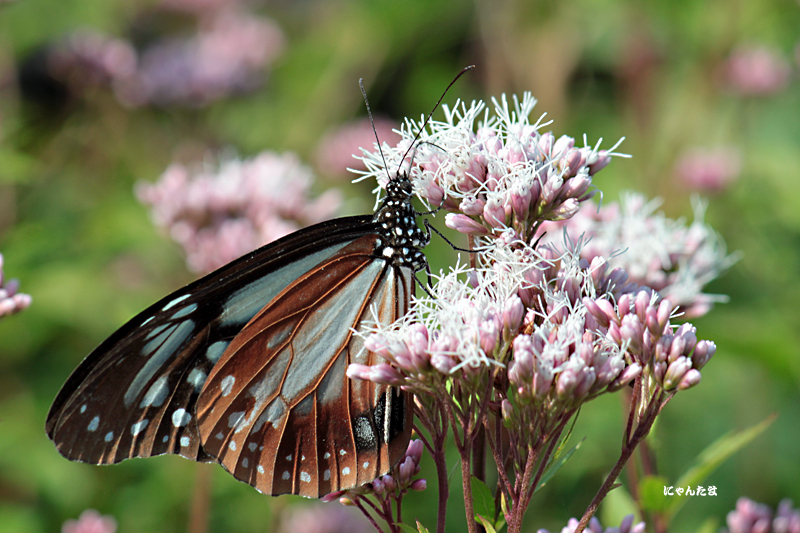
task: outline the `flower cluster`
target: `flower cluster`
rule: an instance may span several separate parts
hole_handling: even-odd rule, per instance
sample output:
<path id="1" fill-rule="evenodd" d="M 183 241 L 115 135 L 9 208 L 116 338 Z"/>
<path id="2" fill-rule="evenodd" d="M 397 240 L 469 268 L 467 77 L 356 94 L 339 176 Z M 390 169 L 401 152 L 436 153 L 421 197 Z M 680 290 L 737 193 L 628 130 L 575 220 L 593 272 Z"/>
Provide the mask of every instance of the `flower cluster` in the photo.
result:
<path id="1" fill-rule="evenodd" d="M 504 512 L 509 531 L 519 532 L 524 512 L 546 469 L 559 455 L 568 424 L 585 402 L 633 384 L 621 457 L 595 498 L 602 500 L 633 451 L 649 432 L 659 412 L 677 391 L 688 389 L 700 382 L 700 371 L 717 349 L 712 342 L 699 340 L 692 324 L 673 326 L 669 320 L 679 313 L 696 315 L 709 308 L 714 297 L 701 293 L 702 286 L 732 262 L 715 233 L 699 221 L 688 227 L 655 214 L 655 205 L 637 196 L 599 212 L 590 202 L 593 176 L 617 154 L 586 145 L 576 148 L 573 138 L 538 132 L 544 123 L 527 121 L 535 101 L 527 94 L 510 109 L 507 99 L 495 100 L 492 116 L 481 102 L 444 109 L 446 119 L 425 124 L 406 121 L 397 146 L 382 145 L 381 153 L 364 152 L 365 176 L 384 184 L 398 169 L 409 174 L 417 195 L 433 206 L 447 208 L 446 225 L 472 237 L 470 264 L 441 275 L 403 318 L 390 325 L 378 323 L 361 331 L 365 348 L 386 359 L 375 366 L 350 365 L 347 376 L 399 387 L 415 394 L 415 412 L 427 446 L 436 460 L 440 486 L 447 486 L 443 446 L 450 428 L 461 459 L 463 491 L 469 501 L 472 443 L 484 438 L 498 471 L 498 497 L 509 504 Z M 641 531 L 644 525 L 632 526 L 632 517 L 623 524 L 625 531 Z M 541 242 L 542 228 L 549 233 L 547 241 Z M 582 519 L 587 524 L 596 505 Z M 603 531 L 595 521 L 590 530 Z M 702 205 L 695 212 L 702 218 Z"/>
<path id="2" fill-rule="evenodd" d="M 112 87 L 116 97 L 124 106 L 135 107 L 147 105 L 201 107 L 226 96 L 252 91 L 261 84 L 266 68 L 281 54 L 284 39 L 282 30 L 272 20 L 254 15 L 242 8 L 214 4 L 214 0 L 193 5 L 176 1 L 165 6 L 193 12 L 198 16 L 198 31 L 191 37 L 167 37 L 137 52 L 130 42 L 103 35 L 96 31 L 82 30 L 68 36 L 52 47 L 47 56 L 48 70 L 57 79 L 63 81 L 76 95 L 94 87 Z"/>
<path id="3" fill-rule="evenodd" d="M 764 46 L 743 45 L 734 49 L 724 65 L 724 74 L 729 87 L 740 94 L 747 96 L 768 96 L 783 90 L 789 82 L 791 71 L 789 63 L 779 52 Z"/>
<path id="4" fill-rule="evenodd" d="M 29 306 L 32 300 L 30 295 L 18 292 L 19 284 L 18 280 L 14 279 L 8 280 L 4 280 L 3 267 L 3 257 L 0 253 L 0 317 L 8 316 L 23 310 Z"/>
<path id="5" fill-rule="evenodd" d="M 47 58 L 48 71 L 53 77 L 63 82 L 74 92 L 79 94 L 92 87 L 107 87 L 119 80 L 127 79 L 135 72 L 137 61 L 136 52 L 130 43 L 123 40 L 109 37 L 93 30 L 79 30 L 67 36 L 54 46 Z"/>
<path id="6" fill-rule="evenodd" d="M 619 527 L 613 527 L 603 528 L 598 519 L 593 517 L 585 531 L 592 533 L 644 533 L 646 529 L 646 525 L 643 521 L 634 525 L 634 515 L 628 515 L 623 520 Z M 576 518 L 571 518 L 566 526 L 562 529 L 560 533 L 574 533 L 578 526 L 579 522 Z M 549 531 L 544 529 L 539 529 L 536 533 L 549 533 Z"/>
<path id="7" fill-rule="evenodd" d="M 62 533 L 115 533 L 117 529 L 117 524 L 115 519 L 110 516 L 102 516 L 96 511 L 92 509 L 88 509 L 83 512 L 77 520 L 67 520 L 62 527 Z"/>
<path id="8" fill-rule="evenodd" d="M 742 165 L 742 158 L 739 150 L 734 147 L 720 147 L 715 149 L 702 149 L 698 148 L 690 150 L 681 155 L 676 165 L 676 173 L 679 179 L 691 190 L 706 193 L 718 193 L 724 191 L 739 175 Z"/>
<path id="9" fill-rule="evenodd" d="M 521 102 L 515 96 L 513 111 L 504 95 L 499 102 L 493 99 L 494 113 L 491 117 L 482 102 L 474 102 L 469 106 L 456 104 L 453 110 L 444 105 L 445 121 L 429 121 L 427 129 L 422 129 L 423 124 L 408 120 L 401 132 L 403 140 L 394 147 L 382 146 L 389 169 L 399 168 L 401 163 L 410 165 L 410 172 L 418 194 L 434 206 L 441 206 L 453 212 L 445 219 L 448 226 L 469 235 L 492 235 L 512 227 L 518 235 L 525 235 L 541 221 L 567 219 L 577 211 L 580 203 L 593 197 L 592 176 L 610 162 L 615 147 L 605 151 L 591 146 L 576 147 L 574 138 L 566 136 L 556 137 L 551 133 L 542 133 L 538 130 L 550 123 L 530 123 L 528 118 L 537 101 L 526 92 Z M 378 153 L 365 152 L 363 158 L 368 170 L 362 174 L 376 178 L 384 185 L 389 176 Z M 418 131 L 420 140 L 409 151 Z"/>
<path id="10" fill-rule="evenodd" d="M 263 77 L 263 69 L 279 55 L 283 44 L 283 35 L 279 27 L 270 20 L 237 10 L 221 10 L 193 37 L 187 39 L 173 38 L 156 44 L 142 52 L 136 72 L 116 85 L 115 91 L 120 101 L 129 106 L 139 106 L 149 104 L 160 106 L 183 105 L 198 107 L 228 95 L 251 91 L 259 85 Z"/>
<path id="11" fill-rule="evenodd" d="M 737 502 L 736 509 L 727 514 L 727 529 L 722 529 L 720 533 L 800 533 L 800 509 L 793 508 L 791 500 L 785 499 L 781 501 L 774 515 L 769 507 L 742 496 Z"/>
<path id="12" fill-rule="evenodd" d="M 543 226 L 547 232 L 543 242 L 558 243 L 564 241 L 564 231 L 567 236 L 567 243 L 578 240 L 582 241 L 581 257 L 589 261 L 599 257 L 608 261 L 611 266 L 624 269 L 632 281 L 655 290 L 663 297 L 680 306 L 682 312 L 689 318 L 701 316 L 709 311 L 715 302 L 725 301 L 725 296 L 702 293 L 702 289 L 710 281 L 718 276 L 739 259 L 737 254 L 728 255 L 723 241 L 713 229 L 703 222 L 706 204 L 698 200 L 694 202 L 694 221 L 688 225 L 682 220 L 671 220 L 658 210 L 660 200 L 647 201 L 643 195 L 636 193 L 622 194 L 620 202 L 608 204 L 600 208 L 593 203 L 584 204 L 572 218 L 561 223 L 548 223 Z"/>
<path id="13" fill-rule="evenodd" d="M 152 207 L 152 215 L 156 224 L 168 230 L 171 236 L 186 250 L 188 267 L 195 272 L 208 272 L 256 248 L 305 226 L 330 218 L 339 207 L 340 201 L 337 191 L 329 191 L 313 201 L 307 198 L 313 177 L 310 170 L 301 164 L 295 155 L 287 153 L 281 155 L 265 151 L 253 158 L 242 160 L 231 158 L 223 159 L 217 167 L 208 165 L 192 168 L 176 163 L 170 166 L 155 184 L 140 183 L 135 190 L 140 201 Z"/>

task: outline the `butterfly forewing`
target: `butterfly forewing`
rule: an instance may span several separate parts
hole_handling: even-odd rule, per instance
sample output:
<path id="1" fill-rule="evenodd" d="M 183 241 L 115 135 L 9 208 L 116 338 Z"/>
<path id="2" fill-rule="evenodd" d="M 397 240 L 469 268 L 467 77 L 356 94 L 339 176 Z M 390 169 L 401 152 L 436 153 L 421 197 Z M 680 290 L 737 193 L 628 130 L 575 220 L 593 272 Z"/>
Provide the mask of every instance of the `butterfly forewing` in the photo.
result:
<path id="1" fill-rule="evenodd" d="M 338 219 L 317 225 L 279 240 L 233 262 L 164 298 L 132 319 L 90 354 L 72 374 L 58 395 L 48 415 L 45 429 L 61 454 L 72 460 L 100 464 L 116 463 L 128 458 L 174 453 L 195 460 L 210 459 L 201 446 L 195 416 L 195 404 L 206 378 L 229 344 L 253 316 L 297 277 L 311 269 L 372 228 L 371 216 Z"/>
<path id="2" fill-rule="evenodd" d="M 411 420 L 406 396 L 376 384 L 349 380 L 344 373 L 349 363 L 375 364 L 374 355 L 364 350 L 362 337 L 352 335 L 366 319 L 389 323 L 407 311 L 412 271 L 374 257 L 381 238 L 370 234 L 353 242 L 294 282 L 259 312 L 233 341 L 209 377 L 199 399 L 197 411 L 201 435 L 206 450 L 216 457 L 234 476 L 269 494 L 293 493 L 313 497 L 362 484 L 389 470 L 402 454 L 410 436 Z"/>

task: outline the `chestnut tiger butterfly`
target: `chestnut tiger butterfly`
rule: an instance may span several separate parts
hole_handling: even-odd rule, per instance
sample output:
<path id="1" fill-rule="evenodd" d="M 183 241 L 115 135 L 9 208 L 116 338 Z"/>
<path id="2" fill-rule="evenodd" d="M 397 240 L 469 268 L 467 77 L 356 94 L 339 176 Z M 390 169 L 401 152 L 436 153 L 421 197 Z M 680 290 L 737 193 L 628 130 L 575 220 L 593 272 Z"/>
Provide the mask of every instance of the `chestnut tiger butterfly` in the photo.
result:
<path id="1" fill-rule="evenodd" d="M 415 273 L 428 266 L 421 249 L 430 241 L 430 232 L 417 227 L 410 178 L 399 170 L 386 186 L 386 195 L 375 214 L 340 218 L 302 229 L 243 256 L 167 296 L 135 316 L 102 343 L 72 373 L 54 401 L 46 421 L 46 432 L 61 454 L 71 460 L 95 464 L 113 464 L 129 458 L 176 454 L 195 461 L 217 462 L 235 477 L 268 495 L 297 494 L 311 498 L 359 486 L 389 471 L 404 454 L 412 432 L 413 400 L 410 394 L 389 386 L 349 379 L 345 373 L 349 363 L 376 364 L 383 359 L 365 349 L 363 338 L 355 334 L 367 320 L 390 324 L 407 312 L 414 289 Z M 460 72 L 448 88 L 472 66 Z"/>

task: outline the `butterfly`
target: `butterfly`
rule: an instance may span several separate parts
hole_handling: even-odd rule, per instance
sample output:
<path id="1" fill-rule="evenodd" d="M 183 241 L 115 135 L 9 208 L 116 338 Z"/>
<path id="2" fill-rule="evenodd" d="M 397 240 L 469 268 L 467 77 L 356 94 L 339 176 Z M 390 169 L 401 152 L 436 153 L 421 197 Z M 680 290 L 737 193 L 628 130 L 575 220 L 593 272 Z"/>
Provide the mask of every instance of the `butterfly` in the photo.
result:
<path id="1" fill-rule="evenodd" d="M 339 218 L 302 229 L 250 253 L 167 296 L 135 316 L 102 343 L 76 369 L 59 392 L 47 416 L 46 431 L 60 453 L 71 460 L 95 464 L 113 464 L 129 458 L 176 454 L 196 461 L 217 462 L 235 477 L 270 495 L 297 494 L 311 498 L 360 486 L 389 471 L 403 456 L 412 433 L 413 400 L 410 394 L 394 387 L 347 378 L 345 369 L 352 363 L 371 365 L 383 360 L 366 349 L 361 335 L 369 321 L 390 324 L 407 313 L 414 290 L 415 272 L 429 268 L 422 250 L 430 241 L 430 230 L 418 227 L 412 200 L 413 189 L 408 174 L 399 170 L 386 186 L 386 194 L 374 215 Z M 458 74 L 449 87 L 470 67 Z"/>

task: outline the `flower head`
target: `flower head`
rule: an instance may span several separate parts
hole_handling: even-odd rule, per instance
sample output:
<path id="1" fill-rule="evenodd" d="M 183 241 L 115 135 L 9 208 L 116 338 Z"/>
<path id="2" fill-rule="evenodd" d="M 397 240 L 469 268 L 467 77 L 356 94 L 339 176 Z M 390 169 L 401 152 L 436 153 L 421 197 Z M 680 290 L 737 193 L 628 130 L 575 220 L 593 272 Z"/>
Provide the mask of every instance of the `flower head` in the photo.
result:
<path id="1" fill-rule="evenodd" d="M 541 133 L 539 129 L 550 123 L 530 122 L 528 118 L 537 101 L 527 92 L 521 102 L 515 95 L 512 108 L 504 95 L 499 101 L 492 99 L 493 111 L 491 115 L 483 102 L 474 102 L 468 107 L 463 102 L 452 109 L 443 104 L 444 121 L 431 120 L 423 131 L 424 120 L 417 122 L 408 119 L 401 131 L 402 139 L 394 148 L 384 144 L 383 152 L 390 171 L 387 175 L 380 153 L 364 151 L 363 161 L 368 169 L 362 175 L 376 178 L 380 184 L 385 184 L 393 169 L 408 168 L 417 194 L 433 206 L 442 206 L 458 215 L 447 218 L 447 225 L 464 233 L 480 235 L 498 234 L 510 227 L 524 237 L 543 220 L 563 220 L 573 215 L 581 203 L 592 197 L 592 176 L 610 162 L 614 148 L 607 151 L 586 145 L 576 148 L 574 139 L 564 136 L 557 138 L 551 133 Z M 412 146 L 412 142 L 419 131 L 418 141 Z"/>
<path id="2" fill-rule="evenodd" d="M 546 224 L 545 242 L 556 244 L 564 240 L 565 231 L 569 240 L 583 239 L 581 257 L 589 261 L 599 257 L 608 261 L 609 267 L 622 268 L 633 282 L 653 289 L 680 306 L 686 317 L 698 317 L 708 312 L 715 302 L 725 301 L 725 296 L 702 293 L 703 287 L 738 260 L 738 254 L 727 255 L 723 239 L 703 221 L 706 204 L 698 200 L 694 202 L 694 221 L 688 225 L 682 220 L 671 220 L 657 210 L 660 200 L 647 201 L 642 194 L 624 193 L 619 203 L 611 203 L 601 208 L 591 203 L 585 204 L 575 216 L 566 222 Z"/>
<path id="3" fill-rule="evenodd" d="M 731 147 L 725 147 L 710 150 L 696 149 L 688 151 L 680 157 L 676 166 L 676 173 L 679 178 L 686 186 L 695 191 L 707 193 L 717 193 L 726 189 L 739 175 L 742 163 L 739 151 Z"/>
<path id="4" fill-rule="evenodd" d="M 18 292 L 19 285 L 19 281 L 15 279 L 5 280 L 3 270 L 3 257 L 0 253 L 0 318 L 11 315 L 23 310 L 29 306 L 32 300 L 30 295 Z"/>
<path id="5" fill-rule="evenodd" d="M 643 521 L 634 525 L 634 515 L 628 515 L 623 520 L 619 527 L 612 527 L 604 528 L 596 517 L 593 517 L 584 531 L 591 533 L 645 533 L 646 525 Z M 562 529 L 560 533 L 574 533 L 579 525 L 579 521 L 575 518 L 571 518 L 566 526 Z M 546 529 L 539 529 L 536 533 L 549 533 Z"/>
<path id="6" fill-rule="evenodd" d="M 800 509 L 793 508 L 791 500 L 785 499 L 780 502 L 777 510 L 773 516 L 772 510 L 766 505 L 758 503 L 745 497 L 741 497 L 737 501 L 735 510 L 728 513 L 726 521 L 728 528 L 720 531 L 724 533 L 800 533 Z"/>
<path id="7" fill-rule="evenodd" d="M 740 46 L 732 52 L 725 65 L 725 73 L 727 82 L 732 89 L 745 96 L 767 96 L 778 92 L 784 89 L 789 81 L 790 69 L 788 62 L 780 53 L 766 46 Z"/>
<path id="8" fill-rule="evenodd" d="M 173 238 L 186 249 L 189 269 L 199 272 L 208 272 L 254 249 L 307 225 L 329 218 L 338 208 L 340 202 L 338 193 L 331 191 L 312 201 L 307 198 L 312 179 L 311 171 L 300 163 L 297 157 L 289 152 L 281 155 L 266 151 L 253 158 L 242 160 L 231 158 L 223 159 L 215 169 L 210 165 L 191 167 L 176 163 L 170 166 L 155 184 L 139 183 L 136 192 L 140 201 L 152 207 L 152 215 L 156 224 L 168 230 Z"/>
<path id="9" fill-rule="evenodd" d="M 62 527 L 62 533 L 115 533 L 117 529 L 117 524 L 113 517 L 109 516 L 102 516 L 96 511 L 92 509 L 88 509 L 82 512 L 78 520 L 67 520 Z"/>

